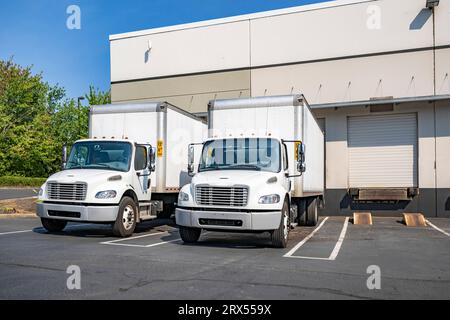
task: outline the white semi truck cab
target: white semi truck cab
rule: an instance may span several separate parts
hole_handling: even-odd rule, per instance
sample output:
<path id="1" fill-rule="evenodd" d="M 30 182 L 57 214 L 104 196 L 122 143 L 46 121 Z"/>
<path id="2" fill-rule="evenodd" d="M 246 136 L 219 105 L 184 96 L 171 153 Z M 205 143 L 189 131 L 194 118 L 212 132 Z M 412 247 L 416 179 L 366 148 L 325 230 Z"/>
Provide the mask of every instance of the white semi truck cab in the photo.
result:
<path id="1" fill-rule="evenodd" d="M 77 141 L 73 146 L 63 170 L 49 177 L 45 184 L 40 188 L 37 212 L 41 218 L 43 226 L 50 231 L 61 231 L 66 225 L 68 221 L 103 222 L 114 222 L 113 232 L 119 236 L 125 236 L 132 233 L 136 222 L 156 217 L 156 211 L 161 209 L 161 204 L 156 201 L 151 202 L 150 175 L 155 169 L 155 149 L 150 145 L 140 144 L 134 141 L 126 140 L 88 139 Z"/>
<path id="2" fill-rule="evenodd" d="M 315 225 L 318 220 L 318 205 L 322 200 L 324 188 L 324 145 L 323 134 L 303 95 L 282 96 L 212 101 L 209 105 L 209 138 L 201 144 L 202 148 L 197 170 L 194 165 L 194 151 L 197 145 L 193 144 L 189 146 L 188 172 L 193 176 L 192 181 L 180 190 L 176 212 L 176 222 L 179 226 L 182 239 L 186 242 L 196 242 L 199 238 L 202 230 L 216 231 L 269 232 L 274 247 L 286 247 L 290 228 L 296 225 Z"/>
<path id="3" fill-rule="evenodd" d="M 139 222 L 157 217 L 162 214 L 169 216 L 175 206 L 180 188 L 191 180 L 186 170 L 187 152 L 186 146 L 194 139 L 201 139 L 206 128 L 206 124 L 196 117 L 168 103 L 158 103 L 105 105 L 92 107 L 90 111 L 90 138 L 76 141 L 71 148 L 69 157 L 63 152 L 63 170 L 50 176 L 40 190 L 36 213 L 41 219 L 43 225 L 49 232 L 63 231 L 68 221 L 75 221 L 97 223 L 109 223 L 113 225 L 113 232 L 116 236 L 125 237 L 130 236 Z"/>

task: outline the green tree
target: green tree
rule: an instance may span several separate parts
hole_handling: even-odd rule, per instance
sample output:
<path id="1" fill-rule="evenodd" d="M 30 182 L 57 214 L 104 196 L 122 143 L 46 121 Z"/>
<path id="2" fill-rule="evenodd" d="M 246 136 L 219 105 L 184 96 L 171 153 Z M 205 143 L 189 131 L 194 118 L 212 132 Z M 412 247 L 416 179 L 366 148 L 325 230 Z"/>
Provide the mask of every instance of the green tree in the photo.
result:
<path id="1" fill-rule="evenodd" d="M 86 100 L 87 99 L 90 106 L 95 105 L 99 105 L 110 104 L 111 102 L 111 97 L 110 90 L 109 90 L 105 92 L 95 88 L 92 84 L 89 88 L 89 93 L 85 95 Z"/>
<path id="2" fill-rule="evenodd" d="M 4 61 L 0 60 L 0 175 L 12 175 L 34 177 L 44 177 L 59 170 L 62 145 L 70 145 L 78 139 L 88 137 L 89 106 L 111 103 L 110 91 L 104 92 L 90 85 L 89 92 L 85 97 L 89 103 L 85 106 L 78 106 L 75 100 L 67 98 L 65 89 L 58 85 L 52 86 L 43 81 L 42 74 L 33 74 L 30 67 L 23 67 L 10 60 Z"/>

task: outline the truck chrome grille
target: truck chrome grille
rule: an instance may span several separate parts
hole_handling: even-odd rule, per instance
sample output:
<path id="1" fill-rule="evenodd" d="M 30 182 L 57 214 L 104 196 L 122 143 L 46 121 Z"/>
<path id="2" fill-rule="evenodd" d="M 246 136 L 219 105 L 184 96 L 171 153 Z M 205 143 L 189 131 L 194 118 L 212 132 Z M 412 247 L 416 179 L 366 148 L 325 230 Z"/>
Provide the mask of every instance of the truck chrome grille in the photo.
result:
<path id="1" fill-rule="evenodd" d="M 70 200 L 74 201 L 76 200 L 80 201 L 85 200 L 86 196 L 87 185 L 84 183 L 65 183 L 49 182 L 47 185 L 47 195 L 49 199 L 56 200 Z"/>
<path id="2" fill-rule="evenodd" d="M 199 205 L 220 206 L 242 207 L 247 205 L 248 197 L 248 187 L 242 186 L 227 187 L 205 186 L 196 186 L 196 201 Z"/>

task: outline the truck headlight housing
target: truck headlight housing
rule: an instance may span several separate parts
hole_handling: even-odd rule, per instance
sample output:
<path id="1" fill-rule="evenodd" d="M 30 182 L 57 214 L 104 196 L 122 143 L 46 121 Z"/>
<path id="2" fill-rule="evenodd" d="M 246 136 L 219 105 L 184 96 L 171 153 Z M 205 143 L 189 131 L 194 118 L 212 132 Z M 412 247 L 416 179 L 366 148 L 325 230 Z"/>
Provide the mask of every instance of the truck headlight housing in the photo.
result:
<path id="1" fill-rule="evenodd" d="M 115 198 L 117 193 L 113 190 L 105 190 L 107 191 L 102 191 L 98 192 L 95 196 L 95 198 L 102 199 L 104 199 Z"/>
<path id="2" fill-rule="evenodd" d="M 185 201 L 183 202 L 189 201 L 189 194 L 188 194 L 184 192 L 180 192 L 178 197 L 178 201 Z"/>
<path id="3" fill-rule="evenodd" d="M 279 202 L 280 200 L 280 196 L 276 194 L 270 194 L 272 195 L 267 195 L 260 197 L 259 201 L 257 202 L 260 204 L 274 204 Z"/>
<path id="4" fill-rule="evenodd" d="M 44 188 L 43 190 L 42 186 L 39 190 L 38 197 L 42 197 L 44 192 Z"/>

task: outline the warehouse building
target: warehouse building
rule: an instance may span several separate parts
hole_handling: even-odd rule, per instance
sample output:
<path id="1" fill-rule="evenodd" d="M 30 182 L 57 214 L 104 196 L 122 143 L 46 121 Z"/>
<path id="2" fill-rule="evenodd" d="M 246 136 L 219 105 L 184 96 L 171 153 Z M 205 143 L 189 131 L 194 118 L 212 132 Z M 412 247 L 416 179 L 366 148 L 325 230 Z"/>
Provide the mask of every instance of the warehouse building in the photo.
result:
<path id="1" fill-rule="evenodd" d="M 355 211 L 367 210 L 380 215 L 390 215 L 405 212 L 422 212 L 427 216 L 450 217 L 450 0 L 339 0 L 317 4 L 188 24 L 140 31 L 110 36 L 111 58 L 111 86 L 113 103 L 166 100 L 191 112 L 206 116 L 208 100 L 218 99 L 303 93 L 311 105 L 325 133 L 326 145 L 326 205 L 322 213 L 329 215 L 347 215 Z"/>

